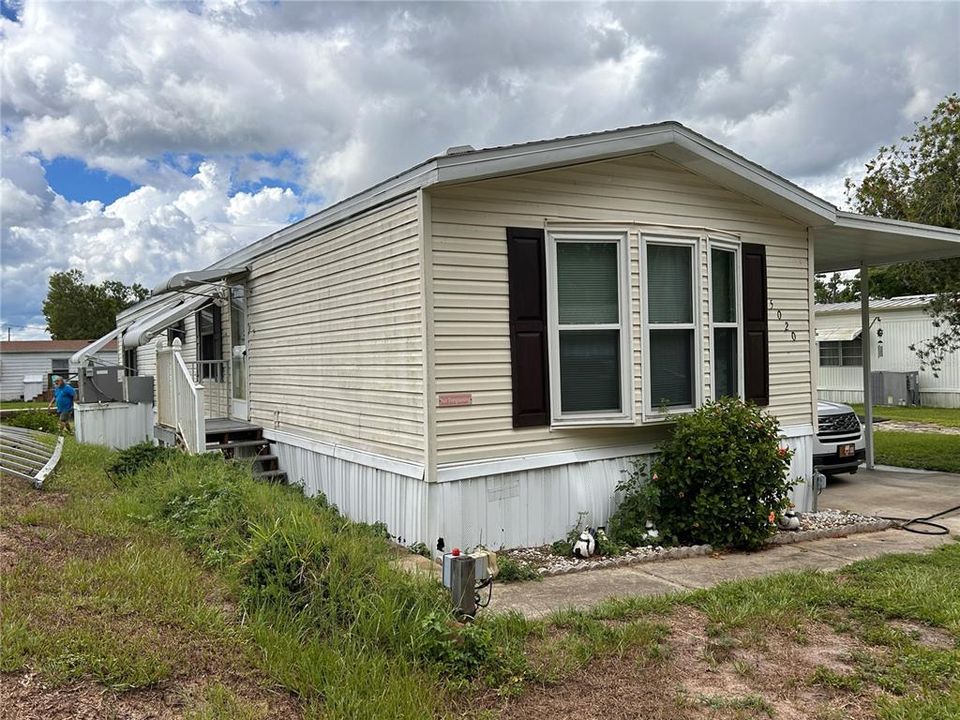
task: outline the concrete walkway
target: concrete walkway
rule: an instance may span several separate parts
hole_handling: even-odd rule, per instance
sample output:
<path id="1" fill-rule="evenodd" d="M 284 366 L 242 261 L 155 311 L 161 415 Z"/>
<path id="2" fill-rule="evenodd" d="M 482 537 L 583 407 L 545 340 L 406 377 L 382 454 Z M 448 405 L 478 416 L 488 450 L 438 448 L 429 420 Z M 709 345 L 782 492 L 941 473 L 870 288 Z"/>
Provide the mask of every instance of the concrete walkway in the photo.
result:
<path id="1" fill-rule="evenodd" d="M 855 561 L 892 553 L 924 552 L 954 541 L 953 536 L 923 536 L 899 530 L 882 531 L 773 547 L 756 553 L 733 553 L 612 568 L 546 578 L 540 581 L 495 586 L 489 612 L 517 611 L 529 618 L 539 618 L 561 609 L 572 607 L 586 609 L 612 596 L 649 596 L 709 587 L 727 581 L 759 577 L 785 571 L 806 569 L 833 571 Z"/>

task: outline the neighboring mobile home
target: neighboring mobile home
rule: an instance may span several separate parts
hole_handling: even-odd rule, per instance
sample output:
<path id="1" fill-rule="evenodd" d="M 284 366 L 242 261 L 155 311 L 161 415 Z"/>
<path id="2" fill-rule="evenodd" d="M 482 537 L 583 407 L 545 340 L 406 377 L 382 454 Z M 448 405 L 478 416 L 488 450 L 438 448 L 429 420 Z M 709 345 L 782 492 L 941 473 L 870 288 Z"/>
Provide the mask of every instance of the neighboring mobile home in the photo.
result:
<path id="1" fill-rule="evenodd" d="M 928 366 L 922 370 L 916 352 L 909 348 L 914 344 L 918 345 L 940 333 L 925 309 L 934 295 L 920 295 L 870 301 L 870 329 L 871 367 L 874 372 L 918 373 L 920 404 L 926 406 L 960 408 L 960 353 L 948 353 L 936 375 Z M 819 356 L 818 394 L 821 400 L 849 403 L 863 403 L 863 340 L 861 336 L 860 302 L 816 305 L 816 327 Z M 874 397 L 874 404 L 883 404 L 888 400 L 884 397 Z"/>
<path id="2" fill-rule="evenodd" d="M 848 214 L 675 122 L 600 133 L 482 150 L 457 147 L 261 240 L 202 271 L 180 273 L 117 319 L 124 355 L 142 373 L 154 373 L 159 350 L 180 339 L 184 369 L 193 366 L 208 418 L 226 416 L 262 427 L 290 481 L 324 494 L 352 518 L 382 522 L 406 543 L 511 546 L 545 543 L 565 534 L 583 511 L 592 524 L 603 524 L 614 506 L 614 492 L 632 458 L 651 453 L 674 417 L 720 395 L 739 395 L 763 405 L 780 420 L 784 442 L 796 451 L 792 468 L 800 508 L 810 504 L 811 447 L 816 415 L 813 274 L 894 259 L 960 254 L 960 233 Z M 168 417 L 175 393 L 161 371 L 157 379 L 158 415 Z M 175 431 L 194 438 L 196 422 L 181 423 Z"/>
<path id="3" fill-rule="evenodd" d="M 52 374 L 67 376 L 70 372 L 70 359 L 73 354 L 89 345 L 89 340 L 14 340 L 0 342 L 0 400 L 31 400 L 46 390 L 50 390 L 49 378 Z M 99 360 L 112 362 L 115 357 L 117 345 L 113 343 L 102 347 L 95 355 Z M 25 377 L 31 379 L 25 383 Z"/>

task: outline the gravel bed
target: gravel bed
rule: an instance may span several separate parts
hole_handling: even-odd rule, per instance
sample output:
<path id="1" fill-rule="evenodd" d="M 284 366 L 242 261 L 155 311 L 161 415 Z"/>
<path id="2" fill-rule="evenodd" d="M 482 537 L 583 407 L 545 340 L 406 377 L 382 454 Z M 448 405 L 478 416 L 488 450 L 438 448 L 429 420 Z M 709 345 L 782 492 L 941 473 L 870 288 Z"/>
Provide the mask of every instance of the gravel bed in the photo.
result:
<path id="1" fill-rule="evenodd" d="M 552 576 L 627 565 L 708 555 L 713 553 L 712 545 L 703 545 L 665 548 L 660 546 L 632 548 L 617 556 L 595 556 L 587 559 L 556 555 L 549 546 L 515 549 L 501 552 L 517 562 L 535 569 L 542 576 Z M 839 510 L 826 509 L 813 513 L 796 513 L 801 525 L 798 530 L 780 530 L 766 542 L 771 545 L 786 544 L 864 532 L 880 531 L 893 526 L 893 522 L 877 518 Z"/>

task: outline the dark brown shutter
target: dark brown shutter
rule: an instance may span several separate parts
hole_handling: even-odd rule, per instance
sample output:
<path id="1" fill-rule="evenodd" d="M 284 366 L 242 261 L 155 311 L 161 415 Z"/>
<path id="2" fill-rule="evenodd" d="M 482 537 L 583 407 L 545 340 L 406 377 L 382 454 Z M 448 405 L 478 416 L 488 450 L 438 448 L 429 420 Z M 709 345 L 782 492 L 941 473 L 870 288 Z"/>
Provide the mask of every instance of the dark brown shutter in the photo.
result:
<path id="1" fill-rule="evenodd" d="M 765 246 L 756 244 L 742 244 L 743 307 L 744 329 L 744 355 L 745 399 L 760 405 L 769 405 L 769 366 L 766 265 Z"/>
<path id="2" fill-rule="evenodd" d="M 543 229 L 507 228 L 510 335 L 512 376 L 513 427 L 524 427 L 548 425 L 550 420 L 549 386 L 547 343 L 545 242 Z"/>

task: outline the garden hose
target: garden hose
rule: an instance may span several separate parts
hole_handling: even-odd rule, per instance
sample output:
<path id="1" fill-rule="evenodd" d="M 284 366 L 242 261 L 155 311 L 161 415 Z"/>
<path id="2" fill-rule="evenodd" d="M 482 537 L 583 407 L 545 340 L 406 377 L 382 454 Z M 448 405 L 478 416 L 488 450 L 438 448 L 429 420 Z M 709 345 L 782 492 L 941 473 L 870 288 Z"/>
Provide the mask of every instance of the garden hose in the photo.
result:
<path id="1" fill-rule="evenodd" d="M 938 523 L 930 522 L 934 519 L 948 514 L 952 512 L 960 510 L 960 504 L 939 512 L 928 516 L 909 519 L 899 517 L 879 516 L 883 519 L 901 523 L 898 527 L 908 532 L 925 535 L 949 535 L 950 531 L 947 527 Z M 909 527 L 913 525 L 930 527 L 932 530 L 920 529 Z"/>

